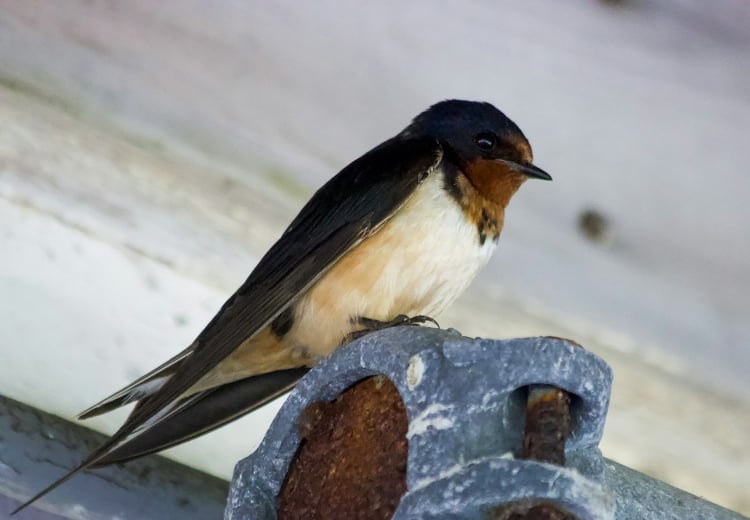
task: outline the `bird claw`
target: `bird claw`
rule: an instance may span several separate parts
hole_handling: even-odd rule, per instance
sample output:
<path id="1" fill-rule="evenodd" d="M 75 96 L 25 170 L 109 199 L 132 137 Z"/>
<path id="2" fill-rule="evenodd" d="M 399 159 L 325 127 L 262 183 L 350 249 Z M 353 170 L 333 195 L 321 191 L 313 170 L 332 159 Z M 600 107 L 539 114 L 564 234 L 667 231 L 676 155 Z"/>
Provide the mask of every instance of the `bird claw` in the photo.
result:
<path id="1" fill-rule="evenodd" d="M 431 323 L 440 328 L 439 323 L 432 317 L 424 315 L 419 315 L 411 317 L 401 314 L 388 321 L 382 321 L 364 317 L 360 317 L 354 320 L 355 323 L 364 326 L 364 329 L 352 332 L 347 335 L 342 343 L 345 344 L 360 338 L 372 332 L 398 326 L 418 326 L 427 323 Z"/>
<path id="2" fill-rule="evenodd" d="M 401 314 L 388 321 L 383 321 L 362 317 L 357 319 L 356 323 L 364 326 L 370 331 L 380 330 L 397 326 L 412 326 L 421 325 L 428 322 L 432 323 L 438 328 L 440 328 L 439 324 L 434 318 L 424 315 L 419 315 L 411 317 Z"/>
<path id="3" fill-rule="evenodd" d="M 420 315 L 412 317 L 408 317 L 404 315 L 399 315 L 399 317 L 405 318 L 403 325 L 410 325 L 414 326 L 418 325 L 422 325 L 428 322 L 434 324 L 436 328 L 440 329 L 441 328 L 438 322 L 433 318 L 429 316 L 425 315 Z"/>

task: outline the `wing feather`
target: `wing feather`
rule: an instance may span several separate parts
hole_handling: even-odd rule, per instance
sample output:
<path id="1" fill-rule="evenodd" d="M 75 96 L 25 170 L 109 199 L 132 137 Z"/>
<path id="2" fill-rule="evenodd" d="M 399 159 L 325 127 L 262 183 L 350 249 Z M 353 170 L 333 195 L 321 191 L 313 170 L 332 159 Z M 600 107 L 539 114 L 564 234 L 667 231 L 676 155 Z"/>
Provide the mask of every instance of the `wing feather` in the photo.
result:
<path id="1" fill-rule="evenodd" d="M 408 199 L 416 188 L 439 163 L 442 156 L 440 145 L 432 139 L 392 139 L 349 165 L 318 191 L 263 258 L 244 283 L 226 303 L 198 337 L 193 352 L 158 391 L 143 402 L 114 436 L 126 435 L 167 404 L 177 399 L 211 369 L 235 350 L 242 342 L 267 326 L 301 294 L 327 272 L 340 257 L 383 225 Z"/>

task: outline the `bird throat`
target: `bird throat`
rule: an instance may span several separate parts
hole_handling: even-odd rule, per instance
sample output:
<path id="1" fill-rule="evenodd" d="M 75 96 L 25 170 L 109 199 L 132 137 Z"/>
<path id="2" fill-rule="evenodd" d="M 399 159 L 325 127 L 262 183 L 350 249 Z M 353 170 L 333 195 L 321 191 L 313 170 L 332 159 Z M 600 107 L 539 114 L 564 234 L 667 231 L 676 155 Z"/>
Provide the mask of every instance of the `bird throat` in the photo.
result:
<path id="1" fill-rule="evenodd" d="M 503 165 L 494 161 L 479 160 L 467 164 L 462 169 L 452 166 L 445 166 L 445 179 L 446 189 L 453 197 L 459 205 L 469 221 L 473 222 L 477 229 L 480 246 L 484 244 L 487 239 L 497 240 L 502 229 L 504 218 L 504 212 L 511 198 L 524 181 L 525 177 L 512 171 Z"/>

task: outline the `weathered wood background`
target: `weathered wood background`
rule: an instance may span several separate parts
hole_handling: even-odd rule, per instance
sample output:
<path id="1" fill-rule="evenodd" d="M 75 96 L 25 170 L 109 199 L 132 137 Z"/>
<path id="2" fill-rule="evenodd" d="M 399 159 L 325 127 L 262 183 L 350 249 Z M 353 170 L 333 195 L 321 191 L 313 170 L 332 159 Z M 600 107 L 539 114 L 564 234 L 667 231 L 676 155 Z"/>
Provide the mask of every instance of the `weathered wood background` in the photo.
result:
<path id="1" fill-rule="evenodd" d="M 512 204 L 497 257 L 461 301 L 440 321 L 469 335 L 506 336 L 550 334 L 572 337 L 605 357 L 615 368 L 616 382 L 603 451 L 608 456 L 735 509 L 750 513 L 748 432 L 750 428 L 750 401 L 745 390 L 750 369 L 748 178 L 750 111 L 750 10 L 742 1 L 500 2 L 269 2 L 174 0 L 152 2 L 0 0 L 0 392 L 68 418 L 187 345 L 290 220 L 312 190 L 349 161 L 406 125 L 411 117 L 436 100 L 453 97 L 490 100 L 520 124 L 535 147 L 536 162 L 554 175 L 554 183 L 528 183 Z M 261 437 L 274 406 L 169 453 L 176 458 L 224 477 Z M 588 241 L 577 227 L 579 214 L 592 208 L 609 219 L 609 240 Z M 120 420 L 117 416 L 92 420 L 92 426 L 110 432 Z"/>

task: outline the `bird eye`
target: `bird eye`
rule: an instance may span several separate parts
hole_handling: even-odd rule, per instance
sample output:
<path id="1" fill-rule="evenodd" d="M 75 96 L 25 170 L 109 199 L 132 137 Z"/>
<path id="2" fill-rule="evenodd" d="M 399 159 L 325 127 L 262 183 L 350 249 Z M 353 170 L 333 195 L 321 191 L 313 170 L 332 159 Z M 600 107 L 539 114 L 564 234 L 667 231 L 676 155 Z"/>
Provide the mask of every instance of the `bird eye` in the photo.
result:
<path id="1" fill-rule="evenodd" d="M 485 151 L 488 151 L 494 148 L 496 144 L 496 138 L 494 134 L 490 132 L 480 132 L 475 138 L 476 143 L 479 148 Z"/>

